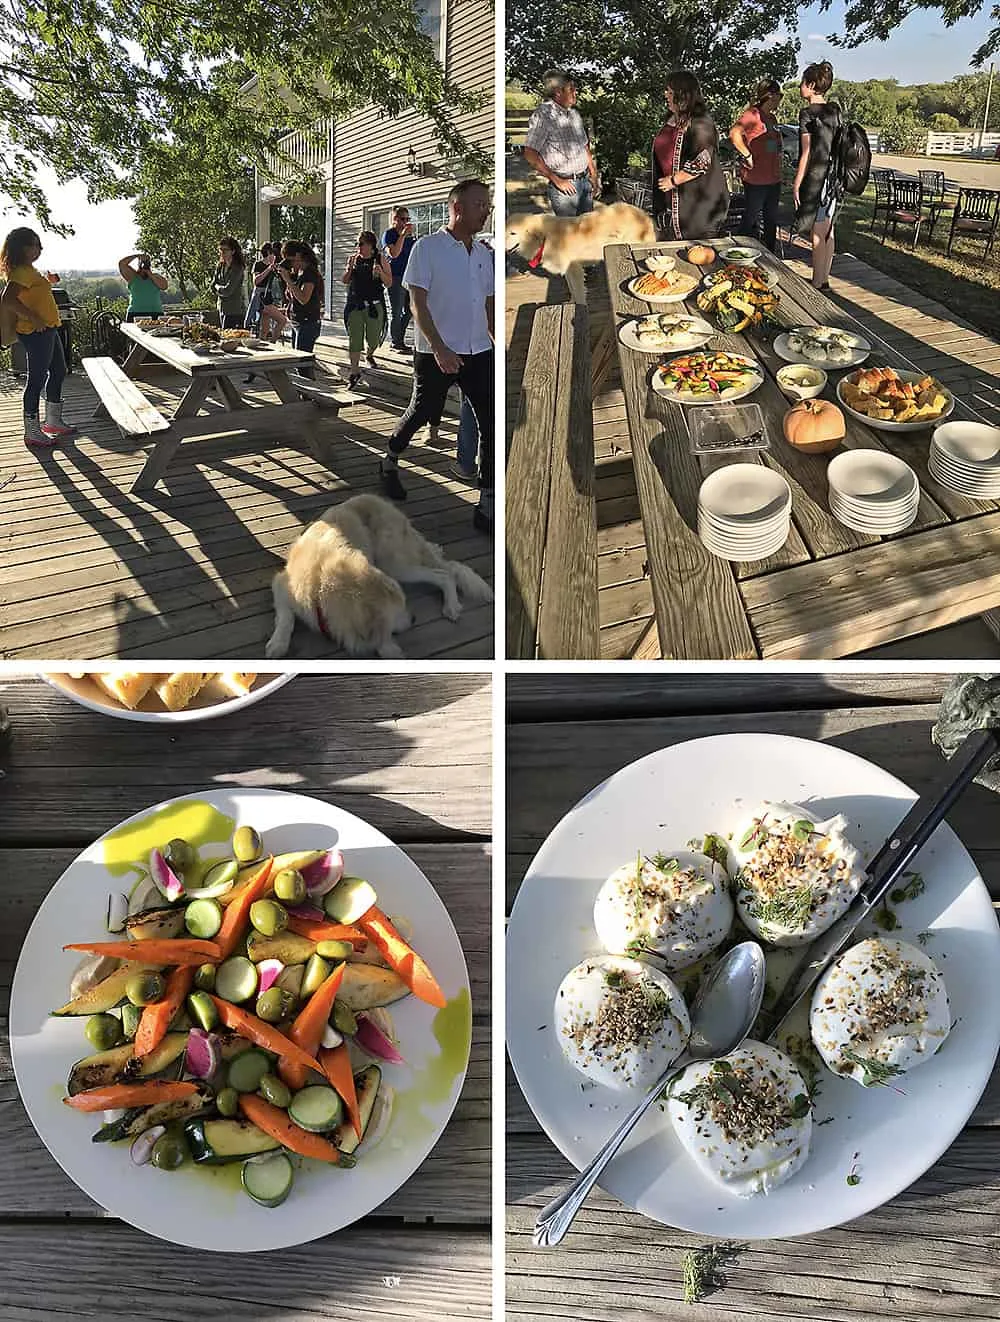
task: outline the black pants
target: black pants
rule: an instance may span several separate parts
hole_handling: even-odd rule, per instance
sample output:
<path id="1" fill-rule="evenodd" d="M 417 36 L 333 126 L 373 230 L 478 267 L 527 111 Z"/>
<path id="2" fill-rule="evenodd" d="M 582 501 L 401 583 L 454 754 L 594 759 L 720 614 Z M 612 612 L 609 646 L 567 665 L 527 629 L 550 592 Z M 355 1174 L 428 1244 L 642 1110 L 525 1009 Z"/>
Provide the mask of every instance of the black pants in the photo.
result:
<path id="1" fill-rule="evenodd" d="M 433 354 L 419 352 L 414 355 L 414 383 L 410 403 L 389 441 L 389 449 L 395 456 L 403 452 L 421 426 L 440 420 L 448 390 L 457 382 L 475 414 L 480 436 L 479 462 L 480 466 L 479 486 L 490 491 L 494 484 L 494 353 L 491 349 L 480 353 L 464 356 L 459 373 L 450 375 L 440 371 Z"/>
<path id="2" fill-rule="evenodd" d="M 752 184 L 744 184 L 745 198 L 745 232 L 752 237 L 760 237 L 765 246 L 773 253 L 776 249 L 776 239 L 781 185 L 780 183 L 758 185 Z"/>

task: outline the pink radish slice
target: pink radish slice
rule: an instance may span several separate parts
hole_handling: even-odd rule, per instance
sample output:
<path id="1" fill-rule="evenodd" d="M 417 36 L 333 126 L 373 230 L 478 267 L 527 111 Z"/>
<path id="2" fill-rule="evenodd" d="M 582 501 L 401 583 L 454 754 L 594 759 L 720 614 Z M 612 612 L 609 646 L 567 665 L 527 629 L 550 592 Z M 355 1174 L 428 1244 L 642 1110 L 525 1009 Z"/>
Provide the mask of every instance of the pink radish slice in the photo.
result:
<path id="1" fill-rule="evenodd" d="M 154 848 L 150 855 L 150 870 L 154 883 L 167 900 L 172 901 L 180 899 L 184 894 L 184 887 L 180 878 L 173 872 L 160 851 Z"/>
<path id="2" fill-rule="evenodd" d="M 166 1133 L 165 1125 L 157 1125 L 141 1133 L 133 1142 L 130 1148 L 130 1157 L 133 1165 L 140 1166 L 150 1163 L 152 1150 L 159 1138 Z"/>
<path id="3" fill-rule="evenodd" d="M 338 849 L 332 849 L 324 852 L 321 857 L 300 871 L 306 884 L 309 899 L 315 899 L 324 895 L 334 887 L 343 877 L 345 864 L 342 852 Z"/>
<path id="4" fill-rule="evenodd" d="M 322 909 L 311 903 L 306 901 L 298 905 L 286 907 L 289 914 L 302 919 L 310 921 L 324 921 L 326 916 Z"/>
<path id="5" fill-rule="evenodd" d="M 197 1079 L 205 1080 L 211 1078 L 219 1066 L 221 1060 L 217 1037 L 200 1029 L 192 1028 L 189 1033 L 185 1057 L 185 1065 L 187 1072 Z"/>
<path id="6" fill-rule="evenodd" d="M 388 1062 L 401 1064 L 406 1063 L 390 1039 L 365 1014 L 357 1014 L 358 1028 L 353 1040 L 370 1055 Z"/>
<path id="7" fill-rule="evenodd" d="M 259 978 L 258 992 L 261 994 L 267 991 L 274 983 L 283 971 L 285 966 L 279 959 L 267 959 L 258 963 L 257 967 Z"/>

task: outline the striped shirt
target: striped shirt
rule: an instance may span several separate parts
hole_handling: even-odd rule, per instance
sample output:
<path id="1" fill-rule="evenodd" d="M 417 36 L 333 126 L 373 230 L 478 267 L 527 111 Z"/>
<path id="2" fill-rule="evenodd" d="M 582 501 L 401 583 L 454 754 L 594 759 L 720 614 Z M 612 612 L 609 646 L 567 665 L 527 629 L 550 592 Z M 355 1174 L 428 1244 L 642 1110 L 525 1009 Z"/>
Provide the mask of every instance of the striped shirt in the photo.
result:
<path id="1" fill-rule="evenodd" d="M 589 168 L 587 131 L 578 110 L 561 107 L 551 100 L 545 100 L 531 114 L 524 145 L 537 152 L 549 170 L 561 177 L 570 177 L 587 172 Z"/>

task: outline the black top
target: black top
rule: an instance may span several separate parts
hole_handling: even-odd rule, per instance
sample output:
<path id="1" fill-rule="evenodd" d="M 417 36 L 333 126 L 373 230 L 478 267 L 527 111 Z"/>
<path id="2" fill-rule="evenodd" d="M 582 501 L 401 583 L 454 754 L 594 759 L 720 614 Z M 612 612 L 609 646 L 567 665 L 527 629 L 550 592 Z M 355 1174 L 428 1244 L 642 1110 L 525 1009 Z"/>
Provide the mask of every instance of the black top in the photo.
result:
<path id="1" fill-rule="evenodd" d="M 808 104 L 801 109 L 799 116 L 800 154 L 803 135 L 808 134 L 810 139 L 810 150 L 807 168 L 800 190 L 800 206 L 796 216 L 797 226 L 803 234 L 812 228 L 830 158 L 833 137 L 841 121 L 841 108 L 836 102 Z"/>
<path id="2" fill-rule="evenodd" d="M 381 275 L 377 267 L 375 257 L 365 257 L 357 256 L 355 261 L 348 290 L 348 300 L 355 308 L 372 302 L 381 301 L 384 287 Z"/>
<path id="3" fill-rule="evenodd" d="M 292 322 L 297 324 L 321 320 L 324 288 L 322 275 L 315 269 L 307 268 L 298 274 L 292 273 L 292 281 L 299 289 L 308 284 L 313 284 L 312 295 L 306 303 L 299 302 L 296 298 L 291 298 L 291 309 L 290 314 Z"/>
<path id="4" fill-rule="evenodd" d="M 652 196 L 653 218 L 659 232 L 669 239 L 705 239 L 715 237 L 720 231 L 729 210 L 729 193 L 719 162 L 717 129 L 711 118 L 706 115 L 693 118 L 675 140 L 672 169 L 663 172 L 655 150 L 651 151 Z M 658 188 L 659 179 L 682 170 L 696 176 L 667 194 Z"/>

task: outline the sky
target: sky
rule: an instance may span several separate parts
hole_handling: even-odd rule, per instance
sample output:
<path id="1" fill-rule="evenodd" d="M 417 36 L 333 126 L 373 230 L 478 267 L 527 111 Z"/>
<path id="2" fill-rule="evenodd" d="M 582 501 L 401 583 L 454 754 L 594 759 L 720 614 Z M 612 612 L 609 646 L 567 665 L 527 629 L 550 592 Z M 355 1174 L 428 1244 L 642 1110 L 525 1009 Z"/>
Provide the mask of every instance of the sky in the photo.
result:
<path id="1" fill-rule="evenodd" d="M 991 26 L 987 5 L 977 17 L 961 21 L 950 29 L 943 29 L 934 11 L 918 11 L 906 19 L 889 41 L 847 51 L 830 45 L 825 38 L 843 27 L 843 2 L 839 0 L 825 14 L 816 3 L 800 12 L 798 31 L 801 43 L 800 65 L 829 58 L 837 76 L 852 81 L 894 77 L 903 84 L 946 80 L 955 75 L 970 72 L 969 61 Z M 119 258 L 136 250 L 137 238 L 129 202 L 117 202 L 89 206 L 83 183 L 59 186 L 49 171 L 42 171 L 42 181 L 56 217 L 74 226 L 75 234 L 67 239 L 43 235 L 45 246 L 41 265 L 50 270 L 70 269 L 115 270 Z M 33 223 L 8 213 L 0 217 L 4 224 Z"/>

